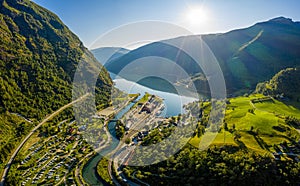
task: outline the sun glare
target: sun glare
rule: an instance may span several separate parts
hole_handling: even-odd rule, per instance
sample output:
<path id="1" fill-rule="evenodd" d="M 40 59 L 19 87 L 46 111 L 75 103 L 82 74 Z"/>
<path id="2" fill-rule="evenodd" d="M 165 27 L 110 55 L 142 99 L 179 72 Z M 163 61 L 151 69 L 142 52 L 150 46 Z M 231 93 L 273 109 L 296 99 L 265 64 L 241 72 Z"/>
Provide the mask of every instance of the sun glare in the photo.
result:
<path id="1" fill-rule="evenodd" d="M 207 13 L 203 7 L 194 7 L 189 9 L 186 15 L 186 20 L 187 20 L 189 24 L 194 25 L 202 25 L 202 24 L 207 22 L 208 17 Z"/>

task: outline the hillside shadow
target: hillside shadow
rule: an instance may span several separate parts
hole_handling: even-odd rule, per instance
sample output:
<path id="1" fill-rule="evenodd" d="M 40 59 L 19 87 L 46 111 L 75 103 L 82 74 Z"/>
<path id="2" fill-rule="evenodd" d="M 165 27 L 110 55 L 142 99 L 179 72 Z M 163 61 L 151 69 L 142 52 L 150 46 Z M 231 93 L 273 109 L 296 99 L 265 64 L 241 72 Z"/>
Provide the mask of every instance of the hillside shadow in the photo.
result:
<path id="1" fill-rule="evenodd" d="M 233 141 L 238 145 L 241 150 L 243 150 L 247 151 L 248 149 L 244 142 L 241 141 L 237 139 Z"/>
<path id="2" fill-rule="evenodd" d="M 294 107 L 295 108 L 300 109 L 300 102 L 294 101 L 283 101 L 283 103 L 290 107 Z"/>
<path id="3" fill-rule="evenodd" d="M 280 126 L 273 126 L 272 129 L 273 129 L 280 132 L 286 132 L 286 129 L 284 127 Z"/>
<path id="4" fill-rule="evenodd" d="M 262 139 L 257 135 L 253 135 L 254 138 L 261 148 L 269 151 L 269 145 Z"/>

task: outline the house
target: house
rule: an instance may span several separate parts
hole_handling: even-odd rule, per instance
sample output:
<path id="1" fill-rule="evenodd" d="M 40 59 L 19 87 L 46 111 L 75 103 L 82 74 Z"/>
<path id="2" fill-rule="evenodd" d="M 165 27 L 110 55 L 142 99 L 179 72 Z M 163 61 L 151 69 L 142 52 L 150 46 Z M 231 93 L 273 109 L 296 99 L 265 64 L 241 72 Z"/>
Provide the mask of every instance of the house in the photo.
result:
<path id="1" fill-rule="evenodd" d="M 125 126 L 125 130 L 128 131 L 132 125 L 132 123 L 133 123 L 131 119 L 128 119 Z"/>
<path id="2" fill-rule="evenodd" d="M 281 157 L 280 154 L 276 153 L 273 153 L 273 155 L 275 159 L 276 160 L 280 160 Z"/>
<path id="3" fill-rule="evenodd" d="M 69 134 L 72 134 L 75 129 L 74 128 L 70 128 L 68 131 Z"/>
<path id="4" fill-rule="evenodd" d="M 155 96 L 156 95 L 152 95 L 149 100 L 150 103 L 154 100 Z"/>
<path id="5" fill-rule="evenodd" d="M 145 112 L 149 114 L 151 113 L 151 109 L 147 106 L 146 105 L 142 108 L 141 112 Z"/>

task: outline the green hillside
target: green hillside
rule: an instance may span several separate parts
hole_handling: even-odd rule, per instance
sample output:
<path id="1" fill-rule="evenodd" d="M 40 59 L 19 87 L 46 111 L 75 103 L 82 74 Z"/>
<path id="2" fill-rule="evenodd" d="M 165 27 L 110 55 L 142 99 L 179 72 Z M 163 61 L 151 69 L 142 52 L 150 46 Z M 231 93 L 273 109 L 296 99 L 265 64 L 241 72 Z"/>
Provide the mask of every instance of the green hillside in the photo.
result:
<path id="1" fill-rule="evenodd" d="M 81 62 L 82 58 L 87 59 L 87 64 L 92 67 L 98 63 L 91 53 L 85 48 L 79 38 L 72 33 L 61 21 L 56 15 L 28 0 L 0 0 L 0 102 L 0 133 L 1 139 L 6 139 L 0 142 L 0 152 L 1 156 L 0 163 L 6 158 L 10 151 L 21 138 L 35 124 L 25 120 L 26 118 L 34 121 L 38 121 L 72 100 L 72 81 L 77 65 Z M 109 93 L 112 82 L 107 72 L 104 70 L 99 74 L 96 91 L 97 105 L 104 104 L 108 104 L 109 98 Z M 70 115 L 69 111 L 66 115 Z"/>
<path id="2" fill-rule="evenodd" d="M 264 82 L 257 85 L 256 91 L 263 94 L 270 95 L 286 100 L 290 100 L 298 102 L 300 102 L 300 71 L 299 67 L 295 68 L 288 68 L 279 72 L 269 81 Z"/>
<path id="3" fill-rule="evenodd" d="M 275 99 L 258 94 L 256 95 L 251 95 L 248 97 L 238 97 L 230 99 L 227 105 L 224 122 L 226 123 L 226 129 L 221 131 L 214 140 L 213 144 L 218 145 L 222 145 L 224 144 L 237 146 L 244 145 L 247 149 L 256 151 L 263 154 L 267 152 L 273 152 L 275 151 L 274 147 L 285 141 L 291 143 L 300 139 L 300 134 L 295 130 L 300 128 L 300 124 L 299 122 L 298 126 L 289 124 L 290 118 L 294 118 L 299 121 L 300 121 L 300 110 L 292 106 L 289 106 Z M 201 138 L 196 136 L 189 141 L 193 146 L 198 147 Z M 235 139 L 237 132 L 240 136 L 238 141 Z"/>

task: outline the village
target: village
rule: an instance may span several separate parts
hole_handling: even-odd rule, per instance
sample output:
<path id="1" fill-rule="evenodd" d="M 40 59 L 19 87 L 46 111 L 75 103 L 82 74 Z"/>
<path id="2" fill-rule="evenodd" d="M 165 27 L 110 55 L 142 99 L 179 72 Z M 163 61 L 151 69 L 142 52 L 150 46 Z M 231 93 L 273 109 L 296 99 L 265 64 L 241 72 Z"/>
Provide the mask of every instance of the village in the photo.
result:
<path id="1" fill-rule="evenodd" d="M 145 94 L 145 99 L 140 99 L 143 100 L 139 102 L 135 105 L 123 116 L 121 120 L 125 123 L 125 129 L 127 133 L 132 130 L 138 131 L 143 128 L 147 127 L 147 129 L 156 127 L 152 124 L 155 124 L 163 120 L 164 120 L 164 118 L 159 116 L 165 108 L 164 103 L 163 105 L 163 100 L 157 96 L 153 95 L 149 95 Z"/>
<path id="2" fill-rule="evenodd" d="M 80 165 L 85 165 L 81 161 L 94 152 L 91 146 L 84 139 L 82 131 L 87 129 L 82 125 L 77 125 L 76 121 L 65 120 L 59 123 L 57 127 L 60 132 L 54 135 L 43 137 L 38 141 L 30 145 L 27 153 L 22 155 L 18 168 L 22 176 L 21 185 L 23 186 L 40 184 L 45 185 L 57 185 L 61 184 L 68 185 L 78 185 L 82 179 L 77 177 L 76 171 Z M 185 124 L 185 120 L 175 122 L 172 118 L 167 118 L 163 116 L 165 109 L 164 100 L 157 96 L 146 93 L 143 97 L 136 101 L 137 95 L 120 103 L 117 109 L 110 107 L 99 112 L 92 117 L 90 121 L 95 121 L 94 125 L 90 125 L 91 129 L 97 131 L 99 127 L 103 130 L 107 125 L 108 122 L 113 120 L 111 117 L 131 103 L 130 108 L 123 114 L 119 120 L 124 126 L 124 133 L 118 146 L 111 153 L 113 160 L 113 169 L 117 176 L 124 178 L 123 183 L 128 181 L 123 173 L 122 166 L 128 164 L 137 145 L 142 145 L 146 137 L 151 137 L 154 130 L 170 129 L 173 126 L 177 127 Z M 274 158 L 278 161 L 288 158 L 293 160 L 299 162 L 299 147 L 300 143 L 292 145 L 287 143 L 283 143 L 276 146 L 277 147 L 273 153 Z M 104 148 L 107 144 L 105 140 L 97 145 Z M 192 110 L 188 113 L 195 118 L 202 117 L 198 115 L 194 115 Z M 98 136 L 102 139 L 104 137 Z"/>
<path id="3" fill-rule="evenodd" d="M 35 184 L 51 185 L 60 183 L 64 183 L 66 185 L 76 185 L 72 172 L 74 172 L 76 166 L 81 158 L 82 158 L 92 151 L 88 144 L 82 139 L 76 126 L 76 122 L 71 122 L 67 124 L 66 123 L 59 125 L 60 130 L 65 132 L 61 132 L 56 135 L 51 136 L 45 139 L 41 139 L 37 142 L 31 145 L 25 156 L 18 167 L 22 174 L 22 178 L 21 185 L 23 186 Z"/>
<path id="4" fill-rule="evenodd" d="M 122 171 L 118 168 L 123 164 L 127 164 L 136 146 L 142 142 L 143 138 L 147 137 L 151 133 L 151 129 L 152 130 L 157 128 L 165 123 L 169 123 L 169 119 L 162 116 L 165 109 L 166 109 L 162 98 L 157 96 L 146 93 L 136 104 L 132 106 L 128 112 L 124 114 L 120 120 L 124 125 L 125 129 L 125 133 L 121 141 L 126 143 L 120 143 L 113 156 L 114 158 L 114 166 L 117 170 L 116 172 L 122 175 Z"/>

